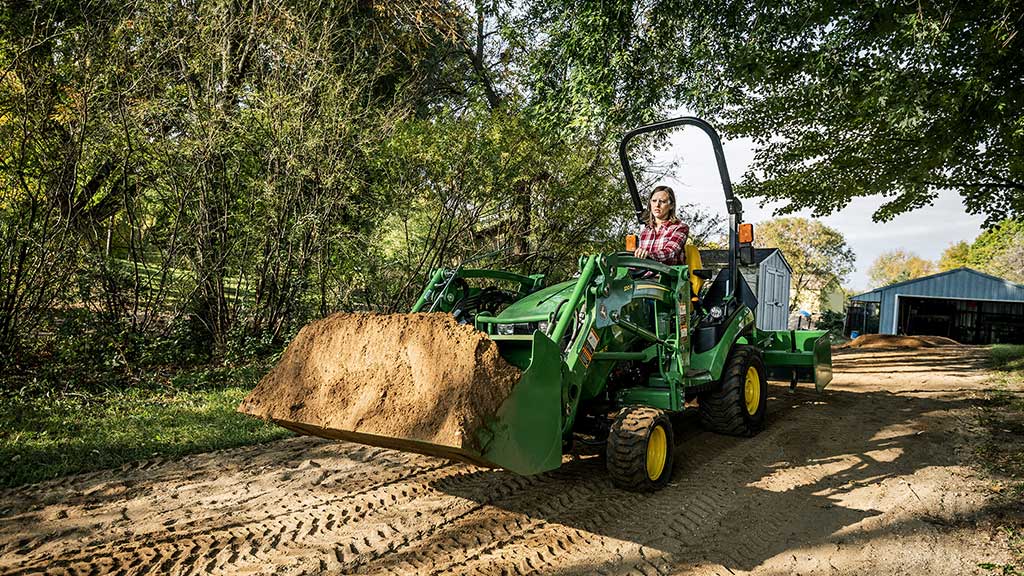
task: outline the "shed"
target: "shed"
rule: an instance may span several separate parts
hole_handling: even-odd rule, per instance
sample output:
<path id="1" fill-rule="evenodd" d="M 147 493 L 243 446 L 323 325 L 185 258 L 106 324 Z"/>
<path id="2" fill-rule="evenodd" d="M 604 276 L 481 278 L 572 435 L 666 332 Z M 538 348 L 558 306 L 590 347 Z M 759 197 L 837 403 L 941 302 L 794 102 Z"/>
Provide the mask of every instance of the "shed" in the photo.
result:
<path id="1" fill-rule="evenodd" d="M 792 269 L 779 249 L 775 248 L 754 248 L 754 264 L 749 266 L 740 266 L 740 272 L 757 298 L 756 323 L 757 328 L 763 330 L 787 330 L 789 312 L 790 292 Z M 703 268 L 717 271 L 726 268 L 728 264 L 728 250 L 700 250 Z"/>
<path id="2" fill-rule="evenodd" d="M 878 306 L 878 333 L 885 334 L 945 336 L 966 344 L 1024 343 L 1024 285 L 968 268 L 959 268 L 952 270 L 883 287 L 851 297 L 851 306 L 863 308 Z"/>

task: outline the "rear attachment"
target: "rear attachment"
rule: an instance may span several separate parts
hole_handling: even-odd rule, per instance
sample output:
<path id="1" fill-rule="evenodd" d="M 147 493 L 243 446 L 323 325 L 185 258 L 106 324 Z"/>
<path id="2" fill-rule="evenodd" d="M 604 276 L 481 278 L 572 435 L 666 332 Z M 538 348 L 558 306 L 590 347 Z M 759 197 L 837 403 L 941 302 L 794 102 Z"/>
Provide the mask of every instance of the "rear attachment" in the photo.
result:
<path id="1" fill-rule="evenodd" d="M 561 438 L 560 399 L 561 359 L 557 346 L 539 331 L 532 338 L 530 355 L 522 370 L 504 361 L 495 342 L 470 326 L 458 324 L 449 313 L 380 315 L 366 314 L 337 314 L 304 327 L 291 343 L 279 362 L 239 406 L 240 412 L 268 420 L 298 433 L 432 455 L 490 467 L 502 467 L 520 474 L 531 474 L 557 468 L 561 461 Z"/>
<path id="2" fill-rule="evenodd" d="M 759 332 L 760 335 L 768 335 L 767 339 L 761 342 L 765 364 L 770 380 L 789 380 L 794 387 L 798 382 L 813 382 L 820 393 L 832 379 L 831 348 L 831 339 L 827 331 L 791 330 L 788 331 Z"/>

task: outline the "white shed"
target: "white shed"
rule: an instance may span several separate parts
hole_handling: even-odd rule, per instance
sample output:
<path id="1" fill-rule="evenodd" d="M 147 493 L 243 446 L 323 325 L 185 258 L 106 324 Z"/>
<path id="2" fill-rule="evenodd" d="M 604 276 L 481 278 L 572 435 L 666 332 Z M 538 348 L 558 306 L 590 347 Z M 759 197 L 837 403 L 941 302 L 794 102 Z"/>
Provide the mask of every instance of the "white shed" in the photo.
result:
<path id="1" fill-rule="evenodd" d="M 763 330 L 787 330 L 789 310 L 792 269 L 778 248 L 755 248 L 755 263 L 750 266 L 740 266 L 740 272 L 759 301 L 755 311 L 757 328 Z M 728 250 L 700 250 L 703 268 L 717 271 L 726 267 L 728 263 Z"/>

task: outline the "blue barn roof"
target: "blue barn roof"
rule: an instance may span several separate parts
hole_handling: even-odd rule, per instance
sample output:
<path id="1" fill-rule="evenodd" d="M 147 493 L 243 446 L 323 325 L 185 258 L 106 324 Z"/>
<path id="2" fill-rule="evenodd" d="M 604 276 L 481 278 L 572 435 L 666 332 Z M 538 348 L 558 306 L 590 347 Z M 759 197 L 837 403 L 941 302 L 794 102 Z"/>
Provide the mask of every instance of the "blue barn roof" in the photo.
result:
<path id="1" fill-rule="evenodd" d="M 968 268 L 958 268 L 947 271 L 886 286 L 851 297 L 852 301 L 880 303 L 880 333 L 893 334 L 896 326 L 894 314 L 897 295 L 939 298 L 1016 302 L 1024 302 L 1024 285 Z"/>

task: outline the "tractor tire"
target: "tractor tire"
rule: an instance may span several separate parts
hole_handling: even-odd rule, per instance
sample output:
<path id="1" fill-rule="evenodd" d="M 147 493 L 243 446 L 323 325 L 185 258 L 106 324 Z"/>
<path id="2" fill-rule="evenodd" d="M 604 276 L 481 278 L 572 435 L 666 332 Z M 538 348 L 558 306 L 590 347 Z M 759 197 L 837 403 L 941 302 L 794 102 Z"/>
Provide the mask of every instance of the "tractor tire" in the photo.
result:
<path id="1" fill-rule="evenodd" d="M 650 492 L 664 487 L 672 476 L 674 456 L 674 436 L 671 422 L 664 411 L 655 408 L 634 406 L 621 409 L 609 433 L 606 450 L 606 464 L 613 483 L 619 488 L 639 492 Z"/>
<path id="2" fill-rule="evenodd" d="M 767 398 L 767 385 L 765 365 L 760 352 L 756 347 L 736 344 L 724 367 L 721 386 L 699 395 L 699 410 L 701 422 L 705 428 L 718 433 L 737 436 L 754 436 L 764 427 Z"/>

